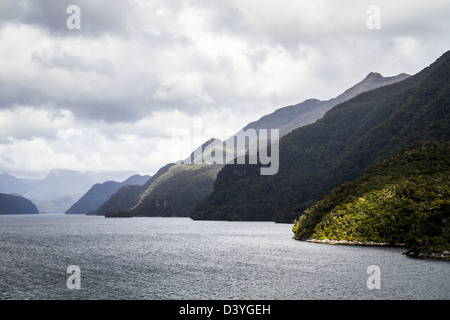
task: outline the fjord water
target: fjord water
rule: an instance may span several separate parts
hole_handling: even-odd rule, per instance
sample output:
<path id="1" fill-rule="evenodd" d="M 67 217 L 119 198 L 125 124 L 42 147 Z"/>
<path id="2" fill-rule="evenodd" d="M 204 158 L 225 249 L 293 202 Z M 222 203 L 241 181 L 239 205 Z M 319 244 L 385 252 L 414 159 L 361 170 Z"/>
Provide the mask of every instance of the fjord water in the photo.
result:
<path id="1" fill-rule="evenodd" d="M 450 263 L 445 261 L 419 260 L 402 256 L 403 248 L 388 248 L 317 244 L 292 240 L 292 225 L 258 222 L 194 221 L 187 218 L 139 218 L 109 219 L 102 217 L 78 215 L 41 215 L 0 216 L 0 299 L 279 299 L 283 300 L 306 299 L 450 299 Z M 69 265 L 79 266 L 81 271 L 81 288 L 69 290 L 65 284 L 70 276 L 66 272 Z M 366 272 L 369 265 L 379 265 L 381 285 L 379 289 L 369 289 L 366 282 L 371 275 Z"/>

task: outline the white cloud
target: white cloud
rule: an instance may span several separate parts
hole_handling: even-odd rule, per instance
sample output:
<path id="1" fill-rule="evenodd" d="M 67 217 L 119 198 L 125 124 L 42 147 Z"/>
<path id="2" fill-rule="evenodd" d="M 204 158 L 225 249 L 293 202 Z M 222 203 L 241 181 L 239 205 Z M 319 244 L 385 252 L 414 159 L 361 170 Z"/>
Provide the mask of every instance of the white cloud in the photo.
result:
<path id="1" fill-rule="evenodd" d="M 23 171 L 40 171 L 53 168 L 69 168 L 81 171 L 112 171 L 133 170 L 145 174 L 153 174 L 164 164 L 184 159 L 204 140 L 214 137 L 225 139 L 229 133 L 237 130 L 251 120 L 212 109 L 202 117 L 191 115 L 181 112 L 158 112 L 149 117 L 145 117 L 134 123 L 127 122 L 113 123 L 92 120 L 81 123 L 70 111 L 51 112 L 47 110 L 27 107 L 18 107 L 14 110 L 0 110 L 0 134 L 3 138 L 0 142 L 0 168 L 12 172 L 19 169 Z M 194 130 L 200 126 L 204 133 L 200 140 L 194 134 Z M 239 127 L 230 127 L 228 123 L 238 123 Z"/>
<path id="2" fill-rule="evenodd" d="M 249 0 L 191 1 L 180 0 L 150 1 L 88 1 L 34 2 L 5 0 L 0 6 L 0 152 L 0 169 L 45 170 L 61 166 L 82 170 L 136 170 L 145 173 L 153 172 L 166 163 L 186 157 L 192 150 L 187 138 L 197 120 L 202 120 L 206 140 L 213 136 L 223 139 L 226 131 L 233 132 L 277 108 L 312 98 L 329 99 L 361 80 L 372 70 L 387 76 L 404 72 L 412 74 L 418 72 L 450 48 L 450 41 L 448 37 L 450 8 L 448 1 L 436 0 L 433 5 L 425 1 L 378 1 L 381 11 L 381 30 L 368 30 L 366 26 L 366 9 L 373 1 L 322 0 L 318 1 L 271 1 Z M 65 26 L 66 8 L 70 4 L 80 5 L 82 17 L 82 30 L 68 31 Z"/>

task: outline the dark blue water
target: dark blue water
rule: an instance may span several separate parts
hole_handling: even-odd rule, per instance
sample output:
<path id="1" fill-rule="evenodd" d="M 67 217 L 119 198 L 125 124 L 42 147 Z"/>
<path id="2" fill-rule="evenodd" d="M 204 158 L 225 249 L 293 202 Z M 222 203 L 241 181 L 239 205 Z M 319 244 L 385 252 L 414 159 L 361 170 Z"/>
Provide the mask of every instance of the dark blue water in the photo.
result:
<path id="1" fill-rule="evenodd" d="M 301 299 L 450 299 L 450 263 L 443 261 L 420 260 L 404 257 L 401 248 L 363 247 L 353 246 L 316 244 L 292 240 L 292 225 L 260 222 L 193 221 L 186 218 L 150 218 L 110 219 L 80 215 L 15 215 L 0 217 L 0 299 L 280 299 L 284 300 Z M 66 283 L 70 275 L 66 272 L 69 265 L 80 266 L 80 289 L 68 289 Z M 366 268 L 371 265 L 377 265 L 380 269 L 380 289 L 369 289 L 366 282 L 369 276 Z"/>

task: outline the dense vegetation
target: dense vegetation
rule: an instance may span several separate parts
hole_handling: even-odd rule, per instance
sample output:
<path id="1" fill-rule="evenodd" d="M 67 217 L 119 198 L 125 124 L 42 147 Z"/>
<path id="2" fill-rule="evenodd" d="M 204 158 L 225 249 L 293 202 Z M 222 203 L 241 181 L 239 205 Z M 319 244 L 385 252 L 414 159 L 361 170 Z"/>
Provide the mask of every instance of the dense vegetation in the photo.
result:
<path id="1" fill-rule="evenodd" d="M 170 168 L 167 173 L 163 175 L 158 179 L 143 193 L 139 202 L 131 211 L 134 216 L 167 216 L 188 217 L 193 208 L 197 202 L 212 192 L 213 184 L 218 172 L 222 167 L 222 165 L 197 164 L 189 165 L 180 164 Z"/>
<path id="2" fill-rule="evenodd" d="M 86 214 L 91 211 L 95 210 L 107 200 L 113 194 L 122 186 L 119 182 L 112 181 L 108 181 L 104 183 L 98 183 L 94 185 L 90 188 L 86 194 L 85 194 L 64 213 L 68 214 Z"/>
<path id="3" fill-rule="evenodd" d="M 168 171 L 170 167 L 174 166 L 176 164 L 170 163 L 157 170 L 159 171 L 150 178 L 142 185 L 127 185 L 123 186 L 113 194 L 96 210 L 88 213 L 90 215 L 105 215 L 109 212 L 117 212 L 130 210 L 133 207 L 138 203 L 142 194 L 146 190 L 162 175 Z"/>
<path id="4" fill-rule="evenodd" d="M 259 165 L 246 165 L 228 164 L 219 173 L 212 193 L 197 205 L 191 215 L 193 219 L 248 220 L 268 220 L 282 222 L 292 222 L 309 207 L 330 193 L 333 189 L 346 182 L 351 181 L 362 174 L 371 166 L 417 141 L 426 140 L 441 142 L 450 141 L 450 51 L 429 67 L 417 74 L 403 81 L 363 93 L 333 108 L 321 119 L 312 124 L 295 130 L 280 139 L 280 163 L 279 172 L 272 176 L 260 176 Z"/>
<path id="5" fill-rule="evenodd" d="M 68 214 L 86 214 L 96 210 L 115 193 L 119 190 L 122 186 L 133 185 L 139 186 L 145 183 L 151 176 L 147 176 L 133 175 L 124 181 L 120 182 L 113 181 L 109 181 L 102 183 L 98 183 L 94 185 L 75 203 L 64 213 Z"/>
<path id="6" fill-rule="evenodd" d="M 122 210 L 119 212 L 116 210 L 106 213 L 105 217 L 142 216 L 177 217 L 187 217 L 190 213 L 197 202 L 209 194 L 213 188 L 213 184 L 218 172 L 223 167 L 222 165 L 196 164 L 192 165 L 180 164 L 171 167 L 163 174 L 153 181 L 139 196 L 139 198 L 134 206 L 128 210 Z M 134 197 L 138 196 L 134 193 Z"/>
<path id="7" fill-rule="evenodd" d="M 131 212 L 126 210 L 122 211 L 111 211 L 106 214 L 105 217 L 110 218 L 132 218 L 133 216 Z"/>
<path id="8" fill-rule="evenodd" d="M 300 239 L 343 240 L 385 242 L 390 244 L 403 243 L 415 253 L 432 251 L 439 252 L 450 250 L 450 143 L 419 143 L 387 159 L 370 168 L 367 172 L 352 182 L 346 183 L 335 189 L 327 196 L 305 212 L 296 223 L 293 229 L 296 238 Z"/>

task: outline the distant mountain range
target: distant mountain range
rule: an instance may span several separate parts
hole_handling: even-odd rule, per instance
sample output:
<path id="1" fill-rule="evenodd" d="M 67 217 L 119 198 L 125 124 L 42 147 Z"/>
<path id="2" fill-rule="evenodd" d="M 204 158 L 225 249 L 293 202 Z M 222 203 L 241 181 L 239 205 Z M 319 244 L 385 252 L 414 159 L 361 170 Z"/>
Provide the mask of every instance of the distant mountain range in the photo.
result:
<path id="1" fill-rule="evenodd" d="M 96 210 L 88 213 L 91 215 L 100 215 L 105 216 L 109 212 L 120 212 L 129 210 L 136 205 L 139 201 L 142 195 L 159 177 L 167 172 L 171 167 L 175 165 L 174 163 L 169 163 L 161 168 L 150 178 L 141 186 L 137 185 L 129 185 L 123 186 L 119 189 L 106 201 Z"/>
<path id="2" fill-rule="evenodd" d="M 37 206 L 40 212 L 65 212 L 73 204 L 96 183 L 102 183 L 109 180 L 116 180 L 121 181 L 135 174 L 135 171 L 115 172 L 80 172 L 72 170 L 60 169 L 53 169 L 43 179 L 26 179 L 18 178 L 6 173 L 0 174 L 0 192 L 9 194 L 13 193 L 17 193 L 30 200 Z"/>
<path id="3" fill-rule="evenodd" d="M 135 174 L 122 182 L 109 181 L 102 183 L 98 183 L 92 186 L 87 193 L 86 193 L 64 213 L 68 214 L 87 214 L 92 211 L 95 211 L 117 191 L 122 187 L 132 185 L 139 186 L 145 183 L 151 176 L 147 175 L 143 176 Z"/>
<path id="4" fill-rule="evenodd" d="M 281 108 L 247 125 L 235 135 L 223 141 L 213 138 L 206 141 L 185 159 L 165 165 L 154 175 L 141 184 L 131 185 L 101 181 L 86 183 L 84 195 L 67 213 L 84 213 L 102 215 L 109 217 L 158 216 L 189 216 L 195 220 L 270 221 L 290 223 L 300 219 L 307 224 L 295 224 L 296 235 L 324 235 L 315 229 L 321 221 L 314 220 L 317 216 L 328 217 L 328 204 L 332 210 L 328 194 L 339 191 L 340 199 L 347 195 L 346 183 L 364 175 L 369 168 L 379 168 L 383 160 L 393 156 L 400 161 L 411 161 L 406 147 L 416 145 L 413 150 L 421 157 L 430 156 L 428 163 L 445 161 L 427 153 L 419 145 L 450 142 L 450 51 L 435 62 L 415 75 L 400 74 L 394 77 L 384 77 L 377 73 L 371 73 L 362 81 L 335 98 L 325 101 L 310 99 L 298 104 Z M 212 155 L 226 151 L 227 142 L 249 129 L 279 129 L 281 138 L 278 143 L 280 159 L 278 174 L 266 176 L 260 174 L 261 164 L 248 164 L 249 154 L 244 155 L 246 164 L 211 165 Z M 446 201 L 441 195 L 431 199 L 440 186 L 447 186 L 439 170 L 430 176 L 415 175 L 413 179 L 426 179 L 418 184 L 417 194 L 427 197 L 427 205 L 437 207 Z M 25 194 L 38 195 L 44 199 L 53 197 L 51 189 L 58 176 L 57 172 L 49 176 L 47 181 L 30 181 L 14 182 L 15 190 L 28 190 Z M 448 223 L 448 205 L 432 217 L 432 224 L 416 224 L 435 231 L 443 226 L 434 217 L 442 218 Z M 358 207 L 365 200 L 381 205 L 374 197 L 368 198 L 355 192 L 349 207 Z M 385 192 L 376 188 L 378 179 L 389 179 L 389 169 L 370 179 L 374 186 L 373 192 Z M 333 232 L 349 232 L 340 225 L 330 220 L 323 224 Z M 72 172 L 63 180 L 67 184 L 78 181 L 80 186 L 85 179 Z M 399 196 L 412 197 L 413 188 L 405 187 L 402 181 L 396 181 L 403 193 Z M 394 215 L 387 212 L 380 223 L 389 226 Z M 448 248 L 448 240 L 438 235 L 439 248 Z M 316 215 L 307 215 L 316 203 L 322 211 Z M 423 241 L 422 233 L 415 238 L 408 238 L 408 242 Z M 364 190 L 367 185 L 349 184 L 357 190 Z M 428 185 L 430 181 L 438 181 L 436 177 L 441 179 L 435 189 Z M 13 181 L 9 175 L 1 175 L 0 188 L 3 179 Z M 448 144 L 444 147 L 437 145 L 433 150 L 448 150 Z M 59 196 L 69 197 L 66 191 L 59 190 Z M 411 165 L 408 170 L 414 172 L 415 166 Z M 332 202 L 338 207 L 346 204 Z M 408 236 L 414 237 L 413 233 L 404 233 Z M 356 216 L 355 211 L 348 211 Z"/>
<path id="5" fill-rule="evenodd" d="M 20 194 L 33 201 L 41 212 L 65 212 L 69 214 L 97 214 L 104 215 L 108 212 L 125 210 L 129 210 L 142 201 L 141 197 L 157 178 L 168 171 L 174 163 L 162 168 L 153 178 L 141 176 L 139 181 L 132 182 L 128 181 L 119 182 L 136 172 L 104 173 L 87 172 L 83 173 L 72 170 L 56 169 L 51 171 L 42 179 L 19 179 L 7 173 L 0 174 L 0 192 Z M 325 101 L 311 99 L 296 105 L 282 108 L 247 125 L 244 129 L 280 129 L 282 136 L 297 127 L 313 122 L 322 117 L 325 112 L 337 104 L 350 98 L 362 92 L 405 79 L 409 76 L 405 74 L 386 78 L 376 73 L 371 73 L 362 81 L 335 98 Z M 175 164 L 191 164 L 212 163 L 215 153 L 225 154 L 225 142 L 215 138 L 211 138 L 195 150 L 188 158 L 181 160 Z M 207 196 L 212 190 L 218 167 L 214 167 L 213 181 L 208 178 L 207 187 L 195 188 L 191 190 L 193 197 L 186 196 L 190 203 L 201 195 Z M 184 179 L 199 168 L 195 170 L 176 170 L 175 178 L 171 175 L 170 182 L 177 178 Z M 180 191 L 176 182 L 171 182 L 172 188 L 167 189 L 168 181 L 164 181 L 166 195 Z M 145 215 L 142 206 L 138 210 L 140 215 Z"/>
<path id="6" fill-rule="evenodd" d="M 66 213 L 84 213 L 116 217 L 151 216 L 189 216 L 195 220 L 270 221 L 290 223 L 304 221 L 293 226 L 297 238 L 315 235 L 322 238 L 334 232 L 344 239 L 349 232 L 357 234 L 363 226 L 357 221 L 350 221 L 344 227 L 331 218 L 339 216 L 344 206 L 349 213 L 348 219 L 361 216 L 354 209 L 367 204 L 382 206 L 388 202 L 375 198 L 390 188 L 389 179 L 399 172 L 400 178 L 395 181 L 397 190 L 402 190 L 393 203 L 395 208 L 389 207 L 379 222 L 384 227 L 382 236 L 371 229 L 370 238 L 359 234 L 360 239 L 374 239 L 391 241 L 401 234 L 404 240 L 422 246 L 431 234 L 435 239 L 434 250 L 450 248 L 448 237 L 448 222 L 450 218 L 446 199 L 448 171 L 436 166 L 447 166 L 447 161 L 439 155 L 447 152 L 450 135 L 450 50 L 428 67 L 412 76 L 403 73 L 393 77 L 384 77 L 377 73 L 371 73 L 362 81 L 335 98 L 325 101 L 310 99 L 298 104 L 281 108 L 251 123 L 224 141 L 213 138 L 206 141 L 185 159 L 165 165 L 155 175 L 136 185 L 122 185 L 118 183 L 99 181 L 92 183 L 92 175 L 85 176 L 72 172 L 53 172 L 43 181 L 17 181 L 9 175 L 0 175 L 0 189 L 7 182 L 17 190 L 27 190 L 25 194 L 46 199 L 56 196 L 71 196 L 66 190 L 90 190 Z M 279 169 L 277 174 L 265 176 L 259 173 L 264 164 L 249 164 L 250 154 L 245 150 L 233 150 L 241 153 L 246 163 L 211 164 L 218 152 L 225 153 L 229 141 L 243 134 L 250 129 L 279 129 L 281 138 L 277 144 L 268 147 L 269 151 L 279 147 Z M 408 216 L 406 225 L 400 220 L 393 224 L 398 206 L 407 210 L 423 210 L 423 203 L 435 210 L 436 215 L 418 215 L 426 220 L 416 224 Z M 414 162 L 421 166 L 431 165 L 430 171 L 417 175 L 420 170 Z M 376 175 L 364 175 L 367 170 L 376 170 Z M 413 225 L 418 227 L 413 232 L 407 231 Z M 439 228 L 447 231 L 441 234 L 435 233 Z M 366 190 L 373 192 L 367 195 L 360 192 Z M 348 204 L 344 198 L 351 193 Z M 329 228 L 322 233 L 320 226 Z M 379 218 L 365 217 L 371 221 Z M 397 168 L 386 166 L 393 163 Z M 407 180 L 416 179 L 417 184 Z M 345 229 L 354 224 L 354 229 Z M 396 231 L 396 227 L 407 228 Z M 439 185 L 430 186 L 433 181 Z"/>
<path id="7" fill-rule="evenodd" d="M 227 164 L 219 173 L 215 182 L 213 192 L 199 203 L 190 216 L 194 219 L 246 220 L 266 220 L 282 222 L 292 222 L 302 214 L 304 210 L 327 195 L 334 188 L 361 175 L 368 167 L 398 152 L 403 148 L 417 141 L 426 140 L 445 142 L 450 140 L 450 51 L 434 63 L 417 74 L 404 80 L 362 93 L 336 106 L 327 112 L 324 117 L 311 124 L 296 129 L 282 137 L 279 142 L 280 161 L 279 172 L 272 176 L 260 176 L 260 165 L 249 165 Z"/>
<path id="8" fill-rule="evenodd" d="M 212 192 L 217 173 L 222 169 L 221 165 L 206 166 L 201 163 L 213 164 L 216 154 L 225 154 L 227 141 L 224 142 L 212 137 L 192 152 L 190 156 L 173 164 L 164 167 L 142 187 L 130 186 L 122 187 L 92 214 L 104 215 L 108 217 L 127 216 L 188 216 L 197 203 Z M 284 135 L 294 128 L 311 123 L 322 117 L 325 112 L 340 102 L 347 100 L 363 92 L 406 79 L 410 75 L 403 74 L 393 77 L 384 77 L 376 73 L 371 73 L 362 81 L 335 98 L 325 101 L 311 99 L 297 105 L 279 109 L 273 113 L 247 125 L 243 130 L 252 129 L 280 129 Z M 228 139 L 232 139 L 241 133 L 241 131 Z M 243 152 L 246 150 L 232 150 Z"/>
<path id="9" fill-rule="evenodd" d="M 73 170 L 63 169 L 53 169 L 42 179 L 33 185 L 31 189 L 24 194 L 24 196 L 31 199 L 46 200 L 51 200 L 60 198 L 69 195 L 83 195 L 93 184 L 110 180 L 117 180 L 121 181 L 136 173 L 131 171 L 117 173 L 107 172 L 103 173 L 95 172 L 81 172 Z"/>
<path id="10" fill-rule="evenodd" d="M 279 108 L 272 113 L 264 116 L 258 120 L 250 123 L 224 141 L 216 138 L 212 138 L 208 140 L 192 152 L 188 158 L 181 160 L 176 163 L 193 164 L 198 164 L 203 162 L 208 163 L 214 163 L 215 153 L 225 156 L 227 151 L 226 147 L 233 145 L 232 140 L 243 137 L 248 130 L 254 129 L 258 138 L 259 129 L 278 129 L 280 138 L 293 130 L 312 123 L 323 117 L 327 111 L 331 109 L 335 106 L 352 98 L 362 93 L 407 79 L 410 75 L 403 73 L 396 76 L 388 77 L 384 77 L 380 74 L 375 72 L 371 72 L 360 82 L 348 89 L 337 97 L 324 101 L 316 99 L 308 99 L 298 104 Z M 245 154 L 250 146 L 246 143 L 244 149 L 238 149 L 236 145 L 234 150 L 227 150 L 236 156 Z M 227 163 L 227 159 L 223 158 L 220 163 L 223 164 Z"/>
<path id="11" fill-rule="evenodd" d="M 119 189 L 95 211 L 88 212 L 91 215 L 103 215 L 107 217 L 157 216 L 168 217 L 188 217 L 195 205 L 212 191 L 214 182 L 218 173 L 223 166 L 211 164 L 178 164 L 170 163 L 163 167 L 142 186 L 130 185 L 124 186 Z"/>
<path id="12" fill-rule="evenodd" d="M 14 193 L 23 195 L 29 191 L 39 180 L 37 179 L 21 179 L 7 173 L 2 173 L 0 176 L 0 193 Z"/>
<path id="13" fill-rule="evenodd" d="M 170 167 L 168 171 L 162 175 L 149 186 L 141 195 L 138 203 L 129 210 L 131 216 L 154 216 L 177 217 L 189 217 L 190 213 L 198 202 L 206 196 L 211 193 L 218 172 L 222 169 L 223 165 L 207 164 L 203 164 L 185 165 L 181 164 Z"/>
<path id="14" fill-rule="evenodd" d="M 314 122 L 324 116 L 326 112 L 335 106 L 352 98 L 364 92 L 407 79 L 410 75 L 403 73 L 396 76 L 388 77 L 383 77 L 380 73 L 371 72 L 360 82 L 350 88 L 335 98 L 324 101 L 316 99 L 309 99 L 295 105 L 280 108 L 270 114 L 264 116 L 258 120 L 250 123 L 241 130 L 256 129 L 279 129 L 281 137 L 298 128 Z"/>

